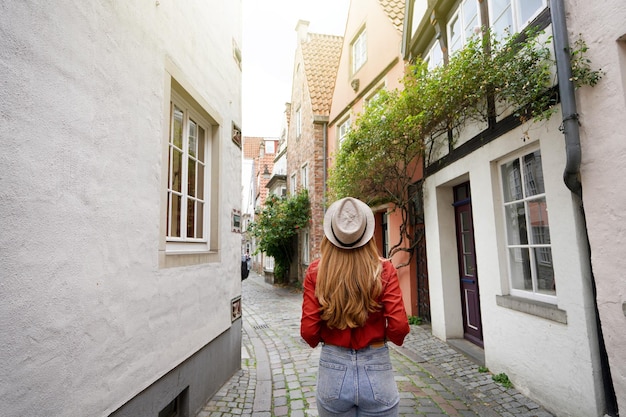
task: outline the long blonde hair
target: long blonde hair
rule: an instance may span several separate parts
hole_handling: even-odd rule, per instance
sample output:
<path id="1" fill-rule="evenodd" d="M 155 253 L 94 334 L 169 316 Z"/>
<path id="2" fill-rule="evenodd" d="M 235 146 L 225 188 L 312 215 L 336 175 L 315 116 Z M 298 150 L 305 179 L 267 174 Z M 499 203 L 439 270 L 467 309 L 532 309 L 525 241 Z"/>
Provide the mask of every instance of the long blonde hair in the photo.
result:
<path id="1" fill-rule="evenodd" d="M 321 317 L 329 328 L 345 329 L 363 326 L 367 319 L 369 314 L 380 309 L 380 304 L 376 301 L 382 291 L 381 276 L 381 263 L 374 238 L 363 246 L 355 249 L 342 249 L 335 246 L 324 236 L 321 243 L 321 257 L 318 268 L 316 289 L 315 294 L 320 304 Z"/>

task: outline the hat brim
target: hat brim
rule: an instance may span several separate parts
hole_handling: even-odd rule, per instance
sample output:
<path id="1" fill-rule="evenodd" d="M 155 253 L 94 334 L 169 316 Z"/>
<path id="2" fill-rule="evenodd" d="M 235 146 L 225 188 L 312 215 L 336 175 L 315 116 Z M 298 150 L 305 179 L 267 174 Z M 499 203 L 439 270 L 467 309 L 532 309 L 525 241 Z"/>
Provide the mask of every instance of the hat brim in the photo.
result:
<path id="1" fill-rule="evenodd" d="M 366 217 L 366 228 L 361 238 L 355 243 L 350 246 L 349 247 L 341 244 L 336 238 L 332 230 L 331 223 L 332 218 L 341 205 L 343 199 L 334 202 L 327 210 L 324 217 L 324 223 L 323 225 L 326 238 L 335 246 L 344 249 L 354 249 L 363 246 L 370 241 L 373 236 L 375 228 L 375 221 L 374 214 L 370 207 L 359 199 L 352 199 L 362 212 L 364 212 Z"/>

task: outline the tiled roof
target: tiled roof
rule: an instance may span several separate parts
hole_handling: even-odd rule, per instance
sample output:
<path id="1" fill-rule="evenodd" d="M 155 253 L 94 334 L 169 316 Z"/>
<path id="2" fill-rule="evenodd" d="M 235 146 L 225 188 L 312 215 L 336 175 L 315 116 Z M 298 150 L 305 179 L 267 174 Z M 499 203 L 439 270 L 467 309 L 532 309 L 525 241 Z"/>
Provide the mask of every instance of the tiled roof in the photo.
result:
<path id="1" fill-rule="evenodd" d="M 309 33 L 308 40 L 302 43 L 302 50 L 304 61 L 305 72 L 312 104 L 312 110 L 315 115 L 327 115 L 329 114 L 337 71 L 343 42 L 343 37 L 331 35 Z"/>
<path id="2" fill-rule="evenodd" d="M 243 136 L 243 151 L 245 159 L 254 159 L 258 157 L 260 151 L 260 147 L 264 140 L 264 137 L 249 137 Z"/>
<path id="3" fill-rule="evenodd" d="M 402 34 L 405 9 L 405 0 L 379 0 L 380 4 L 398 31 Z"/>

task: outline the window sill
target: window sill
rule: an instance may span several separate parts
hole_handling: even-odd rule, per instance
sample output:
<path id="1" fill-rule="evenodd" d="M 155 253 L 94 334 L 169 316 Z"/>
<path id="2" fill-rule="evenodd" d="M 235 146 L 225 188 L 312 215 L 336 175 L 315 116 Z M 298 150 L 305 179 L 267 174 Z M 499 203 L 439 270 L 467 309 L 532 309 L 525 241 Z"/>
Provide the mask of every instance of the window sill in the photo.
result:
<path id="1" fill-rule="evenodd" d="M 159 251 L 159 268 L 179 267 L 203 264 L 220 262 L 220 254 L 216 251 L 191 251 L 187 252 L 181 251 Z"/>
<path id="2" fill-rule="evenodd" d="M 496 302 L 498 306 L 518 311 L 560 323 L 567 324 L 567 312 L 558 308 L 557 306 L 543 302 L 507 295 L 501 296 L 496 294 Z"/>

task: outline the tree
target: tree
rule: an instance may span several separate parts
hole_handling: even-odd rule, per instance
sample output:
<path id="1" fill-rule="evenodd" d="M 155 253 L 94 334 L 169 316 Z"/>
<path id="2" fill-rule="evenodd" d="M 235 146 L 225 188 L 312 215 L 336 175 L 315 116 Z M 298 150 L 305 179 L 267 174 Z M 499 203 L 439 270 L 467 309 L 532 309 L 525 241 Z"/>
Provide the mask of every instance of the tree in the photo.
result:
<path id="1" fill-rule="evenodd" d="M 287 283 L 289 275 L 289 267 L 295 255 L 295 249 L 294 240 L 300 230 L 308 226 L 311 216 L 310 203 L 307 190 L 303 190 L 294 196 L 283 198 L 273 194 L 269 195 L 260 212 L 256 214 L 255 221 L 250 224 L 247 232 L 256 239 L 257 245 L 255 253 L 262 252 L 275 259 L 274 275 L 277 282 Z"/>
<path id="2" fill-rule="evenodd" d="M 414 253 L 414 248 L 418 243 L 409 227 L 411 206 L 417 197 L 414 185 L 419 176 L 424 160 L 431 162 L 442 146 L 452 146 L 454 133 L 473 120 L 492 121 L 504 113 L 513 113 L 521 122 L 547 120 L 555 113 L 554 105 L 556 101 L 554 63 L 549 47 L 551 38 L 531 29 L 523 33 L 499 37 L 487 30 L 481 35 L 472 37 L 464 48 L 453 55 L 447 64 L 429 70 L 426 63 L 418 62 L 409 68 L 402 82 L 404 87 L 401 91 L 381 92 L 359 115 L 335 157 L 335 164 L 329 172 L 329 187 L 331 200 L 347 196 L 357 197 L 371 205 L 390 203 L 395 210 L 400 210 L 402 217 L 400 240 L 391 247 L 390 256 L 399 251 Z M 573 76 L 576 85 L 596 85 L 602 72 L 589 69 L 590 61 L 583 56 L 587 49 L 583 41 L 579 40 L 571 51 Z M 410 260 L 398 267 L 407 265 Z"/>

